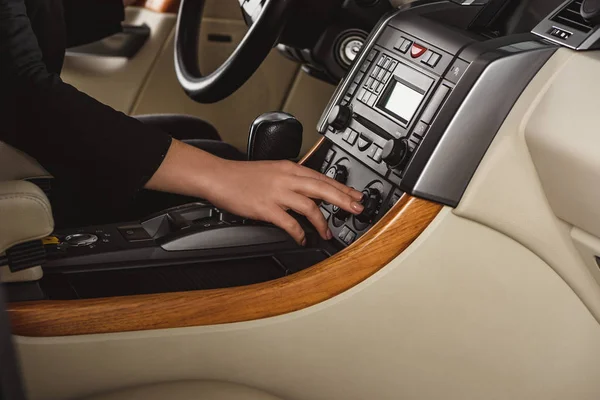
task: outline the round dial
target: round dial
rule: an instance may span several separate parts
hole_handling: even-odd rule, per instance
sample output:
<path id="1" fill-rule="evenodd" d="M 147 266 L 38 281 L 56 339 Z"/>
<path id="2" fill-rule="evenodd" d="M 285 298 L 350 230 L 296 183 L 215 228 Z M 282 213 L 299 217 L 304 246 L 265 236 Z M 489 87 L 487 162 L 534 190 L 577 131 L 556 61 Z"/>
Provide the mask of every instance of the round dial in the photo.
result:
<path id="1" fill-rule="evenodd" d="M 334 218 L 339 219 L 337 220 L 343 221 L 347 220 L 350 216 L 351 214 L 347 211 L 343 209 L 339 208 L 334 212 Z"/>
<path id="2" fill-rule="evenodd" d="M 351 121 L 352 115 L 352 110 L 348 106 L 340 105 L 336 105 L 332 110 L 329 116 L 328 121 L 329 125 L 338 131 L 345 130 L 349 125 Z"/>
<path id="3" fill-rule="evenodd" d="M 384 146 L 382 154 L 382 158 L 386 163 L 389 167 L 394 168 L 400 167 L 404 165 L 408 160 L 410 152 L 408 141 L 405 137 L 400 139 L 389 140 Z"/>
<path id="4" fill-rule="evenodd" d="M 341 165 L 337 165 L 328 169 L 328 170 L 325 175 L 335 180 L 340 183 L 345 184 L 347 184 L 346 183 L 348 179 L 348 170 L 345 166 Z"/>
<path id="5" fill-rule="evenodd" d="M 377 214 L 382 203 L 382 195 L 380 191 L 374 188 L 370 188 L 363 191 L 364 196 L 360 203 L 365 207 L 363 211 L 360 215 L 356 216 L 356 219 L 361 222 L 367 224 L 371 223 Z"/>
<path id="6" fill-rule="evenodd" d="M 75 247 L 83 247 L 92 245 L 98 241 L 98 236 L 91 234 L 74 234 L 66 237 L 64 242 L 69 245 Z"/>

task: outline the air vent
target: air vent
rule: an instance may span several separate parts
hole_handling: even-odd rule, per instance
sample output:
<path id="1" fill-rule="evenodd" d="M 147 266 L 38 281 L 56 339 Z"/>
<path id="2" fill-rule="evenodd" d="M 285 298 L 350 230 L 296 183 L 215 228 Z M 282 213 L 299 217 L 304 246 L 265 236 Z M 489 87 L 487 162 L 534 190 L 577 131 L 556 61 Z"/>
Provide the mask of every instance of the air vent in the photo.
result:
<path id="1" fill-rule="evenodd" d="M 551 22 L 552 21 L 584 33 L 588 33 L 595 27 L 592 25 L 581 16 L 580 12 L 581 8 L 582 0 L 574 0 L 568 4 L 558 12 L 555 16 L 551 18 Z"/>

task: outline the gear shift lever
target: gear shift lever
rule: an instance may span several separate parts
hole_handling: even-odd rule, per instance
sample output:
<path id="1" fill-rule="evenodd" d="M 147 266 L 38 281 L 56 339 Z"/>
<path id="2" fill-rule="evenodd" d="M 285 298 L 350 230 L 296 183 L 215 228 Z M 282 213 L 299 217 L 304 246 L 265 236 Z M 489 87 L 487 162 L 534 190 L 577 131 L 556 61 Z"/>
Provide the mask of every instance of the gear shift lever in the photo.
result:
<path id="1" fill-rule="evenodd" d="M 302 142 L 303 126 L 296 118 L 289 114 L 281 112 L 269 112 L 258 117 L 253 123 L 250 130 L 248 146 L 248 159 L 252 161 L 267 160 L 280 160 L 293 159 L 297 158 L 301 150 Z"/>

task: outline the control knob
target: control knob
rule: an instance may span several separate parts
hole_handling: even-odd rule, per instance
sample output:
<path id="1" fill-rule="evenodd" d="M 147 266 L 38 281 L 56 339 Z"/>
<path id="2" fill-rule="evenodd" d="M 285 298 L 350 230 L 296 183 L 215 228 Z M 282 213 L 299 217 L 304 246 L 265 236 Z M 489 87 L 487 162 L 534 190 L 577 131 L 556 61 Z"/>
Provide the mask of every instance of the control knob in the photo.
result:
<path id="1" fill-rule="evenodd" d="M 408 161 L 410 152 L 408 141 L 405 137 L 401 139 L 397 139 L 389 140 L 384 146 L 382 154 L 382 158 L 390 168 L 397 168 L 402 166 Z"/>
<path id="2" fill-rule="evenodd" d="M 352 111 L 349 106 L 341 105 L 336 105 L 332 110 L 329 116 L 328 121 L 329 125 L 338 131 L 345 130 L 349 125 L 351 121 L 352 115 Z"/>
<path id="3" fill-rule="evenodd" d="M 350 216 L 351 214 L 347 211 L 341 208 L 337 207 L 335 207 L 334 210 L 334 218 L 338 220 L 343 221 L 347 220 Z"/>
<path id="4" fill-rule="evenodd" d="M 330 167 L 326 173 L 326 176 L 333 179 L 342 184 L 346 184 L 346 183 L 348 179 L 348 170 L 345 166 L 339 165 L 338 165 Z"/>
<path id="5" fill-rule="evenodd" d="M 589 21 L 597 24 L 600 23 L 600 0 L 583 0 L 581 6 L 580 13 L 583 18 Z"/>
<path id="6" fill-rule="evenodd" d="M 356 219 L 361 222 L 367 224 L 371 223 L 375 217 L 379 209 L 382 202 L 382 195 L 380 191 L 374 188 L 370 188 L 363 191 L 363 197 L 361 203 L 364 207 L 363 211 L 360 215 L 356 216 Z"/>
<path id="7" fill-rule="evenodd" d="M 85 234 L 76 234 L 70 235 L 65 238 L 65 243 L 73 247 L 84 247 L 92 245 L 98 241 L 98 236 L 91 234 L 83 233 Z"/>

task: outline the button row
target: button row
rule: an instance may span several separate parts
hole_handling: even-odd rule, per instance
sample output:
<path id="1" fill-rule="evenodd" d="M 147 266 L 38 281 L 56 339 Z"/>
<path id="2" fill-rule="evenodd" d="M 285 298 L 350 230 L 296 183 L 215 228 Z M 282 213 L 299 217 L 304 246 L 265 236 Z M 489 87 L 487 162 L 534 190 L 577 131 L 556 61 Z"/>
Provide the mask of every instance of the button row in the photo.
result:
<path id="1" fill-rule="evenodd" d="M 369 158 L 376 162 L 376 163 L 380 163 L 382 159 L 383 149 L 377 145 L 373 145 L 369 150 L 367 154 Z"/>
<path id="2" fill-rule="evenodd" d="M 336 154 L 336 151 L 332 149 L 330 149 L 327 154 L 323 163 L 320 170 L 322 172 L 320 173 L 325 173 L 327 170 L 330 164 L 333 160 Z"/>
<path id="3" fill-rule="evenodd" d="M 349 128 L 343 133 L 342 138 L 343 140 L 350 145 L 353 146 L 358 142 L 358 149 L 362 152 L 367 151 L 367 157 L 372 160 L 379 164 L 382 160 L 383 154 L 383 149 L 377 145 L 373 144 L 372 140 L 364 136 L 358 132 L 350 128 Z M 327 166 L 329 165 L 329 161 L 326 160 L 323 165 L 321 169 L 323 173 L 327 170 Z"/>
<path id="4" fill-rule="evenodd" d="M 358 137 L 359 136 L 358 132 L 355 131 L 349 128 L 344 133 L 342 137 L 344 141 L 348 143 L 353 146 L 355 144 Z"/>
<path id="5" fill-rule="evenodd" d="M 379 52 L 376 50 L 372 50 L 369 54 L 368 58 L 362 65 L 359 71 L 354 78 L 353 82 L 347 92 L 342 102 L 343 105 L 347 105 L 351 100 L 362 81 L 366 73 L 372 64 L 376 57 Z"/>
<path id="6" fill-rule="evenodd" d="M 423 56 L 421 60 L 422 63 L 430 67 L 435 68 L 439 62 L 441 58 L 441 55 L 437 53 L 430 50 L 427 50 Z"/>
<path id="7" fill-rule="evenodd" d="M 357 100 L 362 102 L 366 104 L 372 108 L 375 104 L 377 98 L 377 94 L 371 92 L 364 88 L 362 88 L 359 92 L 357 96 Z"/>
<path id="8" fill-rule="evenodd" d="M 385 55 L 381 55 L 375 67 L 365 82 L 362 89 L 358 93 L 357 99 L 371 107 L 373 107 L 376 102 L 377 97 L 382 91 L 385 85 L 390 78 L 394 70 L 398 64 L 398 61 Z"/>
<path id="9" fill-rule="evenodd" d="M 355 241 L 357 234 L 353 231 L 347 226 L 345 225 L 340 232 L 338 236 L 339 239 L 346 244 L 349 245 Z"/>
<path id="10" fill-rule="evenodd" d="M 402 53 L 407 53 L 409 49 L 410 49 L 413 43 L 412 41 L 403 37 L 402 37 L 396 44 L 394 48 Z"/>
<path id="11" fill-rule="evenodd" d="M 412 58 L 417 59 L 422 56 L 421 62 L 426 65 L 434 69 L 438 64 L 442 57 L 442 55 L 433 51 L 406 38 L 402 37 L 398 41 L 394 47 L 397 50 L 404 54 L 405 54 L 410 50 Z"/>

